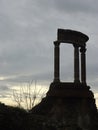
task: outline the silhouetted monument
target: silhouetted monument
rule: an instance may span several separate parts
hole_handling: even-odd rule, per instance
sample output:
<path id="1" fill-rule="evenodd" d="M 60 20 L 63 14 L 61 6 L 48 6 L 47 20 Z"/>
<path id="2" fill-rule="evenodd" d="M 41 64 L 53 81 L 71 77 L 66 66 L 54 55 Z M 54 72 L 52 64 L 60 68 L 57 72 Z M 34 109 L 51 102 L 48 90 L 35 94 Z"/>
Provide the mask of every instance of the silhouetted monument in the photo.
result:
<path id="1" fill-rule="evenodd" d="M 80 32 L 71 30 L 58 29 L 57 41 L 54 41 L 54 80 L 52 84 L 51 82 L 50 89 L 47 95 L 50 96 L 57 96 L 72 97 L 89 97 L 93 98 L 93 94 L 90 90 L 89 92 L 90 87 L 88 85 L 87 87 L 86 78 L 86 47 L 86 43 L 88 40 L 89 39 L 88 36 Z M 59 55 L 60 45 L 62 43 L 72 44 L 74 49 L 74 82 L 60 82 L 60 74 L 59 76 L 60 70 L 60 53 Z M 79 66 L 79 51 L 81 54 L 81 82 L 80 80 L 80 76 L 79 71 L 80 73 Z"/>
<path id="2" fill-rule="evenodd" d="M 88 36 L 87 36 L 82 33 L 76 31 L 70 30 L 59 29 L 58 32 L 58 37 L 57 41 L 54 42 L 54 53 L 55 51 L 54 56 L 54 82 L 58 82 L 60 81 L 59 72 L 59 47 L 61 43 L 69 43 L 73 45 L 74 49 L 74 82 L 76 83 L 80 83 L 79 74 L 79 48 L 80 46 L 81 58 L 81 82 L 85 84 L 86 84 L 86 66 L 85 57 L 86 47 L 86 43 L 88 40 L 89 39 Z"/>
<path id="3" fill-rule="evenodd" d="M 41 115 L 41 116 L 45 117 L 44 124 L 45 125 L 41 128 L 44 130 L 92 130 L 98 130 L 98 115 L 94 97 L 93 93 L 90 89 L 86 82 L 86 42 L 90 39 L 86 35 L 80 32 L 71 30 L 62 29 L 58 29 L 57 39 L 54 43 L 54 79 L 53 81 L 50 85 L 49 91 L 48 91 L 46 96 L 36 107 L 32 109 L 32 113 L 35 114 Z M 61 42 L 62 43 L 72 44 L 74 49 L 74 81 L 72 82 L 61 82 L 60 79 L 60 56 L 59 51 Z M 79 57 L 79 53 L 81 53 L 81 75 L 80 77 Z M 81 81 L 80 79 L 81 76 Z"/>

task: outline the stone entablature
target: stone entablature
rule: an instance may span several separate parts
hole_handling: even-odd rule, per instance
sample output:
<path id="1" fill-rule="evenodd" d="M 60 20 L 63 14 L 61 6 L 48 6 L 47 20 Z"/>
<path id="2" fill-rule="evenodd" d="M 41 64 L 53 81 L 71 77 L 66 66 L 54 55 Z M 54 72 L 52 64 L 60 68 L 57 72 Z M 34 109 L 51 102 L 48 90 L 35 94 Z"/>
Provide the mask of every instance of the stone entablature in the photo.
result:
<path id="1" fill-rule="evenodd" d="M 58 29 L 57 37 L 57 41 L 61 43 L 67 43 L 78 44 L 79 46 L 83 46 L 83 44 L 87 42 L 89 39 L 90 38 L 86 35 L 78 31 L 76 31 L 68 29 Z"/>

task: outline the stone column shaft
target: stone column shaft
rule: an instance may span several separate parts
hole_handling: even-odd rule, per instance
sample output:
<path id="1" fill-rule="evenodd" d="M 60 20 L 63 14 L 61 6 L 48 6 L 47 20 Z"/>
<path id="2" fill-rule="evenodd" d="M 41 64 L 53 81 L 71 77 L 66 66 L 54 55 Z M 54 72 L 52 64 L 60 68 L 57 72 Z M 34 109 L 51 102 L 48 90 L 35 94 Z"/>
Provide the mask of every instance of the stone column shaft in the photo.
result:
<path id="1" fill-rule="evenodd" d="M 60 81 L 59 74 L 60 76 L 59 72 L 60 64 L 59 62 L 60 58 L 59 50 L 60 52 L 59 47 L 60 43 L 58 42 L 54 42 L 54 82 L 59 82 Z"/>
<path id="2" fill-rule="evenodd" d="M 74 81 L 75 83 L 79 83 L 80 82 L 79 77 L 79 47 L 76 45 L 74 45 Z"/>
<path id="3" fill-rule="evenodd" d="M 85 84 L 86 84 L 86 54 L 85 56 L 86 49 L 84 45 L 83 48 L 82 46 L 80 50 L 81 54 L 81 82 Z"/>

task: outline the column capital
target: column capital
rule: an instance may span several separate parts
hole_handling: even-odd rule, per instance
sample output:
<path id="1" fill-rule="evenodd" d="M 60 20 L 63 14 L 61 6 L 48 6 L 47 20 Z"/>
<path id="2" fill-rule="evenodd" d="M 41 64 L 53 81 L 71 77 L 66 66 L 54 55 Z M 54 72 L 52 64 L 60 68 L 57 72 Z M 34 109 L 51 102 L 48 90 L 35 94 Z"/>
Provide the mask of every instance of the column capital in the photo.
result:
<path id="1" fill-rule="evenodd" d="M 86 50 L 86 46 L 82 46 L 80 49 L 81 54 L 82 53 L 85 53 L 87 49 Z"/>
<path id="2" fill-rule="evenodd" d="M 54 41 L 54 45 L 57 46 L 61 45 L 60 44 L 60 42 L 56 41 Z"/>
<path id="3" fill-rule="evenodd" d="M 74 44 L 73 42 L 73 46 L 76 48 L 77 48 L 81 47 L 77 44 Z"/>

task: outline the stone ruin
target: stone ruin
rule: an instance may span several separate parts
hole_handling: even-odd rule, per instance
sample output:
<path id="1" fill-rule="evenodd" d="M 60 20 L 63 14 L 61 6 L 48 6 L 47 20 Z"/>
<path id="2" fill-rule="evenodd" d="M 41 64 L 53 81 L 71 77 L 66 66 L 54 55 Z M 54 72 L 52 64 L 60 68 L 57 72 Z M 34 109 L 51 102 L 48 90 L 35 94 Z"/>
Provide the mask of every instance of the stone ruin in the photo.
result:
<path id="1" fill-rule="evenodd" d="M 36 114 L 42 117 L 43 119 L 40 129 L 45 130 L 98 130 L 98 114 L 93 92 L 90 90 L 90 86 L 87 85 L 86 78 L 86 43 L 89 39 L 90 38 L 86 35 L 80 32 L 72 30 L 64 29 L 58 29 L 57 38 L 57 39 L 54 43 L 54 79 L 53 81 L 50 85 L 49 91 L 47 92 L 46 97 L 42 99 L 41 103 L 40 103 L 32 109 L 32 114 Z M 61 82 L 60 79 L 60 53 L 59 55 L 60 49 L 60 45 L 61 43 L 72 44 L 72 45 L 74 49 L 74 81 L 72 82 Z M 80 74 L 80 62 L 81 64 L 81 77 Z M 79 53 L 82 55 L 79 57 Z"/>

